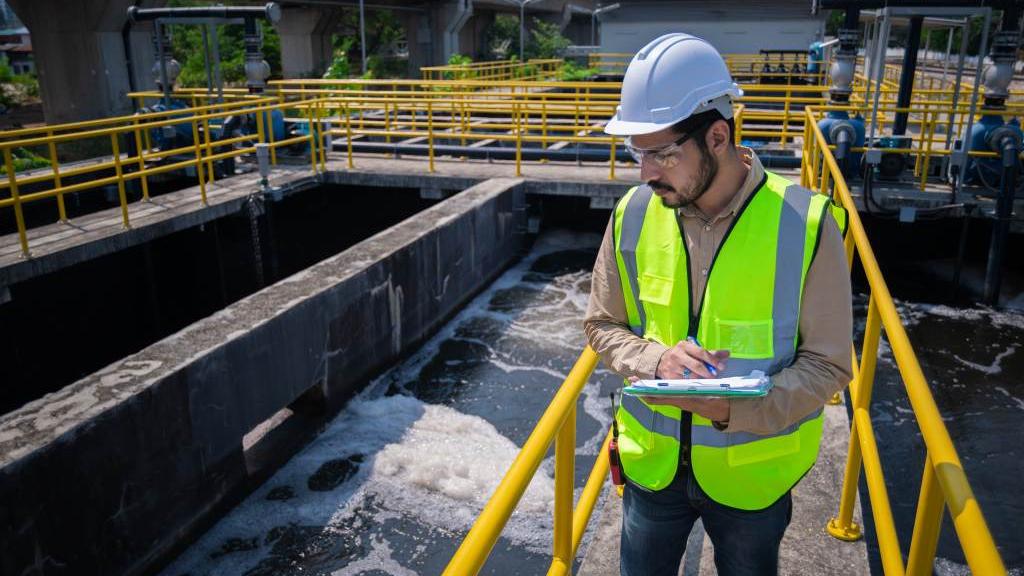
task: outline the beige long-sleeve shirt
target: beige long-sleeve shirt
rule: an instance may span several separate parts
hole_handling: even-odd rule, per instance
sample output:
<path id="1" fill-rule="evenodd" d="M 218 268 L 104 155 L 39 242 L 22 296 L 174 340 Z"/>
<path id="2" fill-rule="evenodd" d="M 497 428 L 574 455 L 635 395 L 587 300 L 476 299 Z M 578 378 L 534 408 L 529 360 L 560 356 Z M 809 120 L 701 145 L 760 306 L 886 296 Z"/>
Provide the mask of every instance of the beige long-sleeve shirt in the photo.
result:
<path id="1" fill-rule="evenodd" d="M 760 398 L 731 399 L 727 432 L 742 431 L 760 434 L 776 433 L 821 408 L 832 395 L 845 387 L 851 379 L 852 306 L 850 281 L 841 235 L 834 219 L 827 217 L 815 256 L 807 272 L 800 314 L 798 348 L 792 364 L 771 376 L 773 387 L 767 396 Z M 589 304 L 584 326 L 589 343 L 611 369 L 625 377 L 654 378 L 660 358 L 668 349 L 665 345 L 638 337 L 630 331 L 615 255 L 612 222 L 609 223 L 594 266 Z M 699 309 L 714 254 L 744 201 L 753 193 L 764 175 L 764 168 L 751 149 L 740 147 L 739 152 L 749 167 L 749 173 L 742 187 L 719 215 L 709 218 L 692 205 L 677 210 L 690 257 L 690 273 L 694 308 Z"/>

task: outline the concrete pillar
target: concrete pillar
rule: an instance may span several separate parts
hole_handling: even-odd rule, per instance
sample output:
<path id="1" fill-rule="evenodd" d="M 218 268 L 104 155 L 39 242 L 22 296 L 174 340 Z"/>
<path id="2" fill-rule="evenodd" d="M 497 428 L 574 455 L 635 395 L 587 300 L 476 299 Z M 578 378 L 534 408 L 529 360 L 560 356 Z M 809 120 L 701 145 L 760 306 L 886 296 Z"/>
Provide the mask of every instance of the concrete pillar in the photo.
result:
<path id="1" fill-rule="evenodd" d="M 91 2 L 69 2 L 61 0 L 9 0 L 9 4 L 31 33 L 44 115 L 48 124 L 96 118 L 131 112 L 131 105 L 125 94 L 131 89 L 125 45 L 134 43 L 142 45 L 141 34 L 133 39 L 127 28 L 126 8 L 135 3 L 131 0 L 107 0 Z M 135 70 L 152 67 L 152 60 L 146 61 L 147 53 L 142 49 L 140 60 L 131 64 Z M 167 0 L 152 0 L 138 4 L 145 7 L 162 6 Z"/>
<path id="2" fill-rule="evenodd" d="M 302 78 L 321 77 L 333 60 L 332 34 L 340 16 L 340 10 L 322 7 L 300 8 L 287 7 L 283 11 L 281 20 L 275 25 L 280 36 L 281 48 L 282 73 L 284 78 Z"/>
<path id="3" fill-rule="evenodd" d="M 132 25 L 129 32 L 128 51 L 127 55 L 129 72 L 133 91 L 156 90 L 156 82 L 152 69 L 156 59 L 156 52 L 153 41 L 154 26 L 152 22 L 140 22 Z"/>
<path id="4" fill-rule="evenodd" d="M 421 78 L 420 67 L 435 65 L 434 50 L 435 43 L 431 31 L 431 20 L 429 12 L 410 12 L 400 12 L 396 14 L 400 20 L 405 31 L 409 54 L 407 75 L 412 78 Z"/>

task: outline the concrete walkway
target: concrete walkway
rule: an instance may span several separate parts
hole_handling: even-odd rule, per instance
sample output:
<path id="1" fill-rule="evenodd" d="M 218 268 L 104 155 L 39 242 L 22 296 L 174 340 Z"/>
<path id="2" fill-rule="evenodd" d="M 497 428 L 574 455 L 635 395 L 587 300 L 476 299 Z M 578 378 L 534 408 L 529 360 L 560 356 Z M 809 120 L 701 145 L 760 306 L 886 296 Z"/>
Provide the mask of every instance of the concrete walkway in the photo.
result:
<path id="1" fill-rule="evenodd" d="M 867 575 L 869 570 L 865 540 L 851 543 L 835 540 L 824 531 L 825 524 L 836 514 L 843 476 L 849 436 L 849 419 L 844 405 L 825 407 L 825 419 L 821 450 L 815 466 L 793 491 L 794 505 L 792 521 L 783 540 L 780 555 L 780 574 L 799 576 L 823 574 Z M 585 554 L 578 576 L 617 576 L 619 572 L 619 541 L 622 516 L 621 499 L 611 490 L 606 490 L 600 518 L 596 518 L 596 531 Z M 688 551 L 683 560 L 680 572 L 681 576 L 713 576 L 717 574 L 713 560 L 713 549 L 699 521 L 689 537 Z M 860 507 L 856 506 L 854 520 L 863 527 Z"/>

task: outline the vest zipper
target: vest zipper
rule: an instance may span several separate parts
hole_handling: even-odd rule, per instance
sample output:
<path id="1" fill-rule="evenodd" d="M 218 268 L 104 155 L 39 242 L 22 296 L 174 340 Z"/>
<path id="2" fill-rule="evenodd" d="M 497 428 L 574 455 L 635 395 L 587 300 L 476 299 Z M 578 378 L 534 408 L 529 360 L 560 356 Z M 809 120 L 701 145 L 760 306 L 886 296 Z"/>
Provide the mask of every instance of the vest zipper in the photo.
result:
<path id="1" fill-rule="evenodd" d="M 697 337 L 699 322 L 703 309 L 715 262 L 735 226 L 755 196 L 760 193 L 767 181 L 767 170 L 758 185 L 745 201 L 730 224 L 721 242 L 718 246 L 709 264 L 706 280 L 702 291 L 700 305 L 695 315 L 694 311 L 692 293 L 692 272 L 688 267 L 692 261 L 688 248 L 686 238 L 681 219 L 679 221 L 679 226 L 682 243 L 687 262 L 687 288 L 689 320 L 687 335 L 691 337 Z M 684 411 L 680 423 L 681 462 L 690 465 L 690 452 L 692 428 L 692 413 Z"/>

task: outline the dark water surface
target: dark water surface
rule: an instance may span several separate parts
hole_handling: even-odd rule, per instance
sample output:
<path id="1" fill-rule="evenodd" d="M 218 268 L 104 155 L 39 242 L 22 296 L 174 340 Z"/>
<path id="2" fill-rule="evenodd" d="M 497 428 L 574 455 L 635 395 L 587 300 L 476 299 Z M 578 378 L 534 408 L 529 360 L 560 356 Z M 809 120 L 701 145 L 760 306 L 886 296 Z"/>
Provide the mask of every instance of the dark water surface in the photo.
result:
<path id="1" fill-rule="evenodd" d="M 165 570 L 164 576 L 307 574 L 345 576 L 439 574 L 576 359 L 584 343 L 581 323 L 589 291 L 590 271 L 600 237 L 555 230 L 542 235 L 530 254 L 495 282 L 415 354 L 374 381 L 324 432 Z M 1018 575 L 1024 565 L 1024 463 L 1020 459 L 1024 435 L 1024 315 L 981 308 L 959 309 L 901 302 L 901 311 L 941 412 L 1008 567 Z M 924 456 L 921 438 L 888 346 L 883 339 L 872 412 L 894 514 L 904 550 L 908 551 Z M 500 575 L 546 573 L 550 555 L 553 458 L 549 455 L 482 573 Z M 601 366 L 584 391 L 578 412 L 577 486 L 583 482 L 610 421 L 608 395 L 621 381 Z M 968 574 L 949 519 L 944 520 L 935 574 Z M 862 330 L 866 298 L 855 301 L 858 338 Z"/>
<path id="2" fill-rule="evenodd" d="M 1011 574 L 1024 574 L 1024 424 L 1024 314 L 1016 311 L 1002 311 L 984 307 L 956 308 L 940 305 L 899 302 L 898 308 L 941 414 L 998 547 Z M 887 341 L 883 338 L 872 402 L 872 417 L 893 513 L 904 553 L 908 553 L 926 449 Z M 944 516 L 935 569 L 938 576 L 970 574 L 947 512 Z M 855 304 L 858 339 L 863 330 L 867 299 L 861 296 Z M 881 574 L 876 553 L 872 571 Z M 871 538 L 868 543 L 874 551 L 878 548 Z"/>
<path id="3" fill-rule="evenodd" d="M 556 231 L 540 238 L 529 255 L 499 278 L 415 354 L 374 381 L 316 439 L 166 569 L 163 575 L 391 575 L 440 574 L 586 343 L 581 325 L 589 292 L 590 273 L 600 236 Z M 545 573 L 550 559 L 553 495 L 553 454 L 546 459 L 482 573 L 500 575 Z M 607 395 L 622 381 L 600 367 L 583 392 L 577 418 L 577 486 L 584 482 L 610 422 L 611 409 Z"/>

